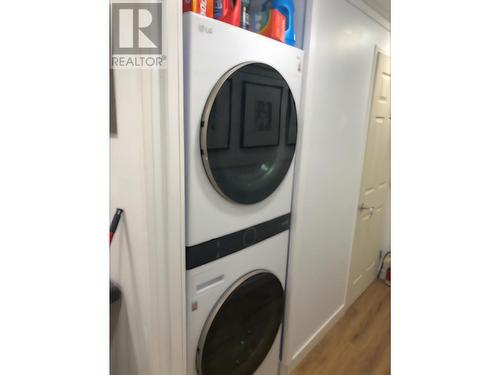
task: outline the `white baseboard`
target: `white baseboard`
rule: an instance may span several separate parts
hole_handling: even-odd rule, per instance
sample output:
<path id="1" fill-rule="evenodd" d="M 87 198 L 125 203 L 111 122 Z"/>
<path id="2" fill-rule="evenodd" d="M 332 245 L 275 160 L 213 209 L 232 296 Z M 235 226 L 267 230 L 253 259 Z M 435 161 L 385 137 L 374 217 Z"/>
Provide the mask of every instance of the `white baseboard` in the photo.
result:
<path id="1" fill-rule="evenodd" d="M 280 362 L 280 365 L 278 375 L 287 375 L 289 374 L 289 370 L 288 366 L 287 366 L 282 362 Z"/>
<path id="2" fill-rule="evenodd" d="M 291 374 L 292 370 L 295 368 L 326 334 L 341 317 L 343 316 L 345 304 L 343 304 L 311 335 L 311 336 L 295 353 L 292 358 L 291 362 L 288 364 L 281 363 L 280 368 L 280 375 L 287 375 Z"/>

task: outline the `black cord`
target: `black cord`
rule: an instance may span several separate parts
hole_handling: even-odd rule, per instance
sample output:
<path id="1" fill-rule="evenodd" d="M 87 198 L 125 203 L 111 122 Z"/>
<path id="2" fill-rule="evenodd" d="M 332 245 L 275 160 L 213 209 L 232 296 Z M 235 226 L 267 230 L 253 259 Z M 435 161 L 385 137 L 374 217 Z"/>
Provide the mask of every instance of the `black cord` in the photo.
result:
<path id="1" fill-rule="evenodd" d="M 117 208 L 113 218 L 112 222 L 110 226 L 110 230 L 109 239 L 110 245 L 113 238 L 115 232 L 117 228 L 121 218 L 121 216 L 124 211 L 123 209 Z"/>

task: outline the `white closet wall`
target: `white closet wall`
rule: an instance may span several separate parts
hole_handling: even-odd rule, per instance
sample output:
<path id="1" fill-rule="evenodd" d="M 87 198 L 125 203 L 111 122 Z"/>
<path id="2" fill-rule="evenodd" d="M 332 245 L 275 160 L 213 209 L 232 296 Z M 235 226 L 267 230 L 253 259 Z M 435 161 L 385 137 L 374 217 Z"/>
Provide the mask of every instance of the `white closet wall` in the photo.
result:
<path id="1" fill-rule="evenodd" d="M 110 249 L 110 278 L 120 286 L 122 291 L 122 301 L 111 306 L 110 334 L 110 351 L 111 375 L 160 375 L 185 373 L 184 286 L 184 197 L 182 109 L 182 71 L 181 2 L 163 2 L 163 42 L 168 66 L 163 70 L 133 69 L 115 70 L 115 82 L 117 125 L 117 134 L 110 138 L 110 218 L 118 207 L 125 210 Z"/>
<path id="2" fill-rule="evenodd" d="M 304 46 L 306 53 L 302 111 L 299 136 L 300 148 L 297 161 L 292 219 L 288 289 L 288 302 L 283 360 L 285 371 L 294 367 L 332 325 L 343 312 L 360 185 L 366 134 L 373 65 L 376 45 L 389 53 L 390 35 L 389 31 L 344 0 L 316 0 L 311 2 L 309 16 L 306 22 Z"/>

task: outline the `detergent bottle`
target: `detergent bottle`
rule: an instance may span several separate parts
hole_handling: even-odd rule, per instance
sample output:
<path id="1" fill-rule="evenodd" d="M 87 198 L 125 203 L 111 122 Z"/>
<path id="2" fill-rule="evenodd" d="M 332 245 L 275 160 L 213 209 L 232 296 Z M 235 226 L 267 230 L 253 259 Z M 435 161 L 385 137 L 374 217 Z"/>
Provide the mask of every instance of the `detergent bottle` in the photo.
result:
<path id="1" fill-rule="evenodd" d="M 220 19 L 222 15 L 222 11 L 223 7 L 222 0 L 214 0 L 214 18 L 216 19 Z"/>
<path id="2" fill-rule="evenodd" d="M 219 20 L 239 27 L 241 22 L 242 0 L 215 0 L 214 14 L 215 18 Z"/>
<path id="3" fill-rule="evenodd" d="M 251 31 L 253 31 L 257 33 L 261 33 L 262 30 L 265 26 L 268 21 L 269 14 L 269 10 L 271 9 L 272 0 L 267 0 L 261 7 L 260 11 L 254 11 L 251 18 L 251 28 L 250 26 Z"/>
<path id="4" fill-rule="evenodd" d="M 284 32 L 286 27 L 286 19 L 278 10 L 274 9 L 269 9 L 271 10 L 261 12 L 259 18 L 256 18 L 256 26 L 259 34 L 263 35 L 281 42 L 284 43 L 285 41 L 285 36 Z"/>
<path id="5" fill-rule="evenodd" d="M 250 29 L 250 0 L 241 0 L 241 28 L 246 30 Z"/>
<path id="6" fill-rule="evenodd" d="M 285 36 L 284 32 L 286 27 L 286 20 L 285 16 L 273 7 L 273 0 L 266 0 L 261 7 L 261 11 L 254 15 L 254 22 L 253 29 L 258 33 L 281 42 L 285 42 Z"/>
<path id="7" fill-rule="evenodd" d="M 288 44 L 294 46 L 295 44 L 294 15 L 294 4 L 293 0 L 268 0 L 262 5 L 261 12 L 254 17 L 254 30 L 260 34 Z"/>
<path id="8" fill-rule="evenodd" d="M 295 14 L 294 1 L 292 0 L 273 0 L 271 5 L 272 9 L 276 9 L 284 16 L 286 20 L 286 24 L 284 33 L 284 37 L 285 43 L 294 46 L 296 41 L 294 25 L 294 12 Z"/>
<path id="9" fill-rule="evenodd" d="M 183 12 L 187 12 L 191 11 L 202 15 L 208 17 L 213 18 L 213 4 L 214 6 L 213 0 L 183 0 Z"/>
<path id="10" fill-rule="evenodd" d="M 251 0 L 242 0 L 241 20 L 241 27 L 244 29 L 249 29 L 250 27 L 250 18 L 249 9 Z"/>
<path id="11" fill-rule="evenodd" d="M 263 3 L 262 7 L 262 11 L 267 11 L 271 10 L 273 6 L 272 7 L 273 0 L 267 0 Z"/>

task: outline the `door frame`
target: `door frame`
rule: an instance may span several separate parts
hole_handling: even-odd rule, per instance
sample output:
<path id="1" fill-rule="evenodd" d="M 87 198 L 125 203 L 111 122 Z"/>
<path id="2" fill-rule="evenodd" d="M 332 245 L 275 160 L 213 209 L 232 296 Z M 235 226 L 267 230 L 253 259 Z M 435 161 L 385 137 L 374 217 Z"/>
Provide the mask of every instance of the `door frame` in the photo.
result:
<path id="1" fill-rule="evenodd" d="M 182 15 L 181 1 L 163 1 L 163 49 L 166 53 L 167 69 L 145 70 L 143 78 L 152 82 L 151 103 L 152 128 L 151 133 L 152 154 L 151 173 L 151 192 L 154 205 L 150 207 L 148 219 L 152 225 L 150 236 L 154 250 L 150 256 L 151 284 L 156 290 L 151 293 L 157 296 L 156 308 L 157 342 L 156 354 L 158 363 L 159 374 L 173 374 L 186 375 L 186 369 L 185 250 L 184 159 L 183 62 Z"/>
<path id="2" fill-rule="evenodd" d="M 365 160 L 366 149 L 367 145 L 371 111 L 372 107 L 372 102 L 375 86 L 375 82 L 377 75 L 378 53 L 382 54 L 390 58 L 391 56 L 389 52 L 376 44 L 373 52 L 371 68 L 371 77 L 369 82 L 369 86 L 367 102 L 367 107 L 365 110 L 365 118 L 364 122 L 365 126 L 364 131 L 363 150 L 361 160 L 360 172 L 358 182 L 359 189 L 355 207 L 356 213 L 354 217 L 354 229 L 350 247 L 348 266 L 348 270 L 346 278 L 344 298 L 344 311 L 348 309 L 350 305 L 348 305 L 347 297 L 349 288 L 349 284 L 352 259 L 356 234 L 358 215 L 358 208 L 360 204 L 360 198 L 363 181 L 363 177 Z"/>

